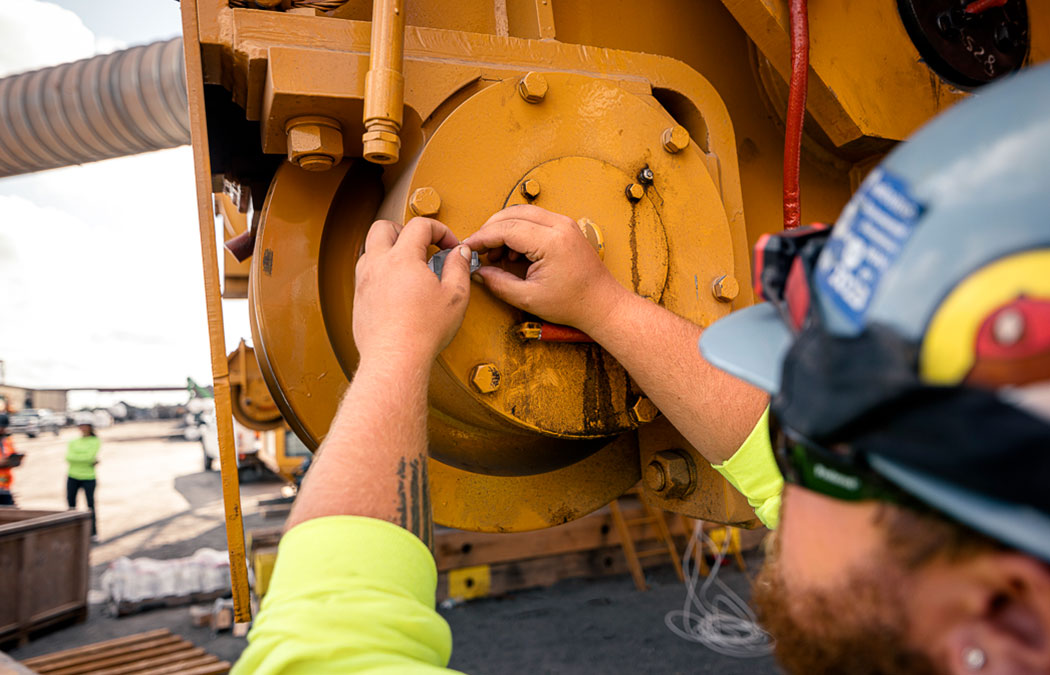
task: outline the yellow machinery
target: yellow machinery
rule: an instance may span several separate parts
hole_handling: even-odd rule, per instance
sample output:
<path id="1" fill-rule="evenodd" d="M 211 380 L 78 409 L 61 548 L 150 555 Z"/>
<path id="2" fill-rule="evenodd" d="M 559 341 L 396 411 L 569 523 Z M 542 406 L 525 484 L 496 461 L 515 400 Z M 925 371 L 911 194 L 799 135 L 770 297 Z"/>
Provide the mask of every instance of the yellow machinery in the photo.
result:
<path id="1" fill-rule="evenodd" d="M 581 219 L 611 272 L 624 286 L 703 326 L 752 301 L 748 253 L 758 235 L 780 229 L 784 127 L 791 71 L 792 18 L 784 0 L 663 1 L 471 0 L 182 0 L 186 68 L 211 316 L 219 311 L 219 292 L 211 234 L 212 193 L 223 191 L 247 218 L 247 232 L 237 242 L 242 258 L 251 253 L 248 283 L 253 339 L 262 374 L 285 420 L 311 449 L 321 444 L 357 360 L 351 329 L 355 263 L 368 227 L 377 218 L 437 217 L 463 239 L 502 206 L 528 202 Z M 429 428 L 434 521 L 467 530 L 514 531 L 558 525 L 597 509 L 645 477 L 646 497 L 668 510 L 740 526 L 756 522 L 746 503 L 662 417 L 619 364 L 594 343 L 538 341 L 533 318 L 475 288 L 461 332 L 433 366 Z M 808 121 L 801 147 L 802 220 L 831 222 L 865 173 L 892 145 L 965 94 L 960 85 L 975 86 L 1047 55 L 1046 35 L 1028 28 L 1050 26 L 1046 5 L 1013 1 L 973 19 L 902 2 L 816 3 L 809 17 Z M 227 372 L 217 358 L 216 397 Z M 971 64 L 993 50 L 1000 59 Z M 221 326 L 212 337 L 221 349 Z"/>
<path id="2" fill-rule="evenodd" d="M 294 483 L 305 459 L 312 454 L 299 437 L 285 424 L 261 374 L 254 351 L 242 339 L 237 348 L 227 355 L 232 411 L 233 418 L 246 427 L 257 432 L 259 441 L 257 459 L 269 470 L 290 483 Z M 227 267 L 224 272 L 229 290 L 231 275 L 239 274 L 236 268 Z"/>
<path id="3" fill-rule="evenodd" d="M 1050 55 L 1050 4 L 1044 0 L 884 0 L 860 3 L 814 2 L 808 12 L 800 0 L 182 0 L 184 64 L 172 61 L 173 41 L 0 81 L 0 176 L 178 144 L 192 131 L 217 410 L 224 468 L 235 466 L 230 415 L 263 415 L 262 382 L 283 419 L 311 450 L 321 443 L 358 359 L 351 330 L 355 262 L 368 227 L 379 216 L 403 222 L 415 215 L 436 216 L 464 238 L 504 205 L 529 202 L 578 219 L 612 273 L 627 288 L 702 326 L 752 302 L 748 253 L 756 238 L 787 223 L 785 132 L 805 124 L 800 146 L 801 222 L 832 221 L 864 175 L 891 147 L 969 90 Z M 431 483 L 435 522 L 470 530 L 519 531 L 561 524 L 601 507 L 643 478 L 645 498 L 668 510 L 743 527 L 756 523 L 749 506 L 663 418 L 619 364 L 593 342 L 545 342 L 538 321 L 475 287 L 461 332 L 435 363 L 430 393 Z M 254 346 L 262 381 L 250 378 L 244 349 L 228 361 L 224 349 L 221 297 L 249 297 Z M 248 617 L 236 472 L 223 470 L 238 620 Z M 215 213 L 223 215 L 230 250 L 221 294 L 213 225 Z M 176 96 L 170 89 L 184 67 L 187 88 Z M 76 83 L 101 95 L 77 95 Z"/>

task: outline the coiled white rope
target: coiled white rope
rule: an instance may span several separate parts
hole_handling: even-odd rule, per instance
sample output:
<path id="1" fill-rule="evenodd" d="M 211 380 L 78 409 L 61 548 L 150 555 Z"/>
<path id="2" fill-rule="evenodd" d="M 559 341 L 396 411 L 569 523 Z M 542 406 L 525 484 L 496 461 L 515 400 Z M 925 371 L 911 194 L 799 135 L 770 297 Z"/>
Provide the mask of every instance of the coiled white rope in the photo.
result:
<path id="1" fill-rule="evenodd" d="M 704 538 L 711 541 L 703 531 L 701 521 L 697 521 L 683 556 L 682 564 L 687 592 L 683 610 L 672 610 L 665 615 L 665 624 L 674 634 L 683 639 L 701 644 L 718 653 L 738 658 L 756 658 L 772 653 L 773 643 L 771 636 L 758 625 L 755 614 L 745 601 L 717 576 L 725 558 L 731 539 L 727 529 L 723 546 L 703 584 L 697 589 Z M 712 587 L 716 587 L 719 592 L 711 596 Z"/>

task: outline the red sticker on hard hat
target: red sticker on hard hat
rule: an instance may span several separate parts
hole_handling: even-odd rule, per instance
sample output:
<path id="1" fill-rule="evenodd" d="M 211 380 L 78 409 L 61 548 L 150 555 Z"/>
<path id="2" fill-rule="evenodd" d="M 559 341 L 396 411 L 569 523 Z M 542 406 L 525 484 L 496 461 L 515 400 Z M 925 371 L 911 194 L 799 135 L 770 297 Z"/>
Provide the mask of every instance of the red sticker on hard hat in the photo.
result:
<path id="1" fill-rule="evenodd" d="M 923 210 L 922 206 L 912 197 L 904 181 L 876 167 L 844 209 L 818 262 L 814 277 L 817 285 L 825 296 L 839 309 L 844 318 L 858 330 L 863 327 L 865 315 L 882 278 L 901 254 Z"/>

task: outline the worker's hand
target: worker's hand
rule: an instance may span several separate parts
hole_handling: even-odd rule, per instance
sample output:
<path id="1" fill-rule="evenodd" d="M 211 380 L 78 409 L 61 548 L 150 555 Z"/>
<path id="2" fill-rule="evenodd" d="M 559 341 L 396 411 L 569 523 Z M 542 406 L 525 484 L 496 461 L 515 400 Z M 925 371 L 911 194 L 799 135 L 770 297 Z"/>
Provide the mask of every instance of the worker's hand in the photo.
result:
<path id="1" fill-rule="evenodd" d="M 362 359 L 371 358 L 400 361 L 408 360 L 419 365 L 428 365 L 453 338 L 463 319 L 470 292 L 468 249 L 461 246 L 446 257 L 441 279 L 427 267 L 428 246 L 435 245 L 443 249 L 457 246 L 460 242 L 444 224 L 428 218 L 414 218 L 403 227 L 386 219 L 374 223 L 366 238 L 365 251 L 357 263 L 353 315 L 354 339 Z"/>
<path id="2" fill-rule="evenodd" d="M 622 295 L 627 292 L 612 276 L 572 219 L 532 205 L 521 205 L 507 208 L 493 215 L 481 229 L 464 240 L 464 244 L 481 253 L 488 253 L 489 263 L 505 258 L 512 260 L 522 255 L 530 262 L 524 279 L 496 266 L 486 265 L 477 271 L 490 291 L 500 299 L 551 322 L 570 325 L 589 333 L 603 322 Z"/>

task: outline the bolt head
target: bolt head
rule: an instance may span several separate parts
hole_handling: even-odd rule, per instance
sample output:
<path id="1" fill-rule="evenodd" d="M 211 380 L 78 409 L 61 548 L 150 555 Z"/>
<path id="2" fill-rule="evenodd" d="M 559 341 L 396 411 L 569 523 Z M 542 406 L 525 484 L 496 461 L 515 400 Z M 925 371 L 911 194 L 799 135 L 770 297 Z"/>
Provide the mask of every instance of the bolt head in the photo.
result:
<path id="1" fill-rule="evenodd" d="M 638 181 L 644 185 L 652 184 L 654 178 L 654 174 L 650 167 L 644 167 L 639 173 L 637 177 Z"/>
<path id="2" fill-rule="evenodd" d="M 286 127 L 288 156 L 288 160 L 306 170 L 315 171 L 327 170 L 342 160 L 343 154 L 343 142 L 342 133 L 338 122 L 325 117 L 301 117 L 290 120 Z"/>
<path id="3" fill-rule="evenodd" d="M 661 140 L 664 148 L 667 152 L 674 154 L 688 147 L 690 140 L 689 132 L 682 125 L 675 125 L 664 130 Z"/>
<path id="4" fill-rule="evenodd" d="M 410 197 L 409 205 L 412 212 L 417 216 L 423 216 L 427 217 L 434 216 L 439 212 L 441 205 L 440 195 L 433 187 L 422 187 L 415 190 Z"/>
<path id="5" fill-rule="evenodd" d="M 548 84 L 545 77 L 541 74 L 536 72 L 528 72 L 519 82 L 518 91 L 523 100 L 529 103 L 540 103 L 545 97 L 548 90 Z"/>
<path id="6" fill-rule="evenodd" d="M 479 393 L 486 394 L 491 394 L 498 390 L 501 382 L 501 374 L 497 367 L 491 363 L 485 363 L 475 366 L 471 374 L 470 380 L 472 385 Z"/>
<path id="7" fill-rule="evenodd" d="M 632 183 L 627 186 L 625 191 L 628 199 L 633 202 L 639 201 L 645 194 L 644 188 L 639 183 Z"/>
<path id="8" fill-rule="evenodd" d="M 658 409 L 646 396 L 640 396 L 631 409 L 631 417 L 639 424 L 645 424 L 654 420 L 659 413 Z"/>
<path id="9" fill-rule="evenodd" d="M 522 195 L 526 198 L 530 200 L 536 199 L 540 193 L 540 185 L 538 181 L 534 179 L 527 179 L 521 184 L 520 189 Z"/>
<path id="10" fill-rule="evenodd" d="M 712 292 L 715 298 L 720 302 L 732 302 L 739 295 L 739 284 L 733 275 L 722 275 L 714 280 L 712 287 Z"/>

